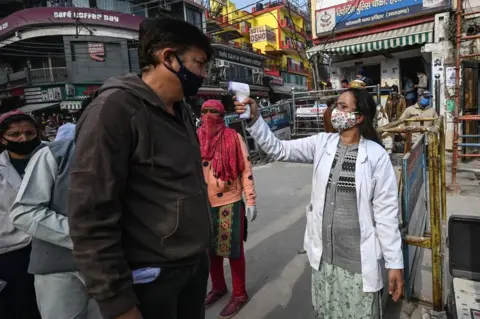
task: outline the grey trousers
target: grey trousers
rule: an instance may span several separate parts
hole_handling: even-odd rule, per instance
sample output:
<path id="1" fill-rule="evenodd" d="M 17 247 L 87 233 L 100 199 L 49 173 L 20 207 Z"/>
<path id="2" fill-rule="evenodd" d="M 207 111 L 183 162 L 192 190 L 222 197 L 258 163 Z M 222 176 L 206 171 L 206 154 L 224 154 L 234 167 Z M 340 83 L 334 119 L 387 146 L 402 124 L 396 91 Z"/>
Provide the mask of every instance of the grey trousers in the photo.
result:
<path id="1" fill-rule="evenodd" d="M 35 288 L 37 301 L 42 319 L 102 319 L 97 303 L 93 299 L 88 296 L 84 282 L 79 272 L 62 273 L 43 275 L 35 275 Z"/>

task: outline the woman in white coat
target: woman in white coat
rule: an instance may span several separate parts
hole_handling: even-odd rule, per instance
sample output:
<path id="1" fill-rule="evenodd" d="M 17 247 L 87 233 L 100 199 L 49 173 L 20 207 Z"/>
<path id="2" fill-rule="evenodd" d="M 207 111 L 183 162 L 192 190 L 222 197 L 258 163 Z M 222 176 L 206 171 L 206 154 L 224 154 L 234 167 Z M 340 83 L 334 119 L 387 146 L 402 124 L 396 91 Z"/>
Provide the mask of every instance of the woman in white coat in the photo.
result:
<path id="1" fill-rule="evenodd" d="M 259 114 L 257 105 L 253 99 L 235 103 L 237 113 L 244 113 L 246 104 L 251 105 L 251 116 L 248 131 L 262 149 L 276 160 L 313 164 L 313 180 L 311 201 L 307 208 L 307 226 L 304 244 L 312 269 L 312 298 L 315 318 L 328 319 L 378 319 L 382 317 L 380 292 L 383 286 L 380 262 L 383 258 L 389 273 L 388 290 L 394 301 L 400 300 L 403 290 L 403 260 L 398 220 L 398 201 L 396 176 L 389 158 L 373 126 L 376 113 L 376 103 L 365 89 L 351 88 L 340 96 L 332 115 L 332 125 L 339 133 L 330 134 L 322 133 L 310 137 L 288 141 L 281 141 L 276 138 Z"/>

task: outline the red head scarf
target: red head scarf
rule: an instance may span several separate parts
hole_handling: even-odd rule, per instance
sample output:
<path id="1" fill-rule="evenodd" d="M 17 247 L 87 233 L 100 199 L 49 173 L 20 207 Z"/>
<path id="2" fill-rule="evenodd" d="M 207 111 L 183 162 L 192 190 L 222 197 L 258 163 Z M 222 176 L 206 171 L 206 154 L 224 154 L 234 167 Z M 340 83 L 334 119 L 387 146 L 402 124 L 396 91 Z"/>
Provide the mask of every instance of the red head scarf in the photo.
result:
<path id="1" fill-rule="evenodd" d="M 244 170 L 245 165 L 238 135 L 236 131 L 226 127 L 223 117 L 225 112 L 223 104 L 217 100 L 207 100 L 202 106 L 202 110 L 216 110 L 219 114 L 215 114 L 210 112 L 202 113 L 202 125 L 198 130 L 198 134 L 201 147 L 201 153 L 202 159 L 212 162 L 212 168 L 215 176 L 223 181 L 231 181 L 237 179 Z"/>

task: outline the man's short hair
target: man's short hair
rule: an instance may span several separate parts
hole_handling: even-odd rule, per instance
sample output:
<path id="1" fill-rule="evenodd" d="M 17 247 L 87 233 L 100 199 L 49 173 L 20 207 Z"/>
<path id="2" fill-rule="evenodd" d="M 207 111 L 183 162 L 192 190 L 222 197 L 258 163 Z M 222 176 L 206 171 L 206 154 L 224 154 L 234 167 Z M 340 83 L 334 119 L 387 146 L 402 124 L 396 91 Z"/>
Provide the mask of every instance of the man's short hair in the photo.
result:
<path id="1" fill-rule="evenodd" d="M 349 81 L 346 79 L 344 79 L 340 82 L 342 83 L 349 84 Z"/>
<path id="2" fill-rule="evenodd" d="M 142 71 L 149 66 L 157 66 L 159 63 L 156 56 L 157 51 L 166 48 L 171 48 L 176 49 L 178 54 L 181 55 L 190 49 L 195 48 L 199 49 L 205 52 L 208 60 L 212 58 L 213 50 L 209 38 L 197 27 L 189 23 L 179 19 L 161 17 L 163 18 L 146 19 L 140 24 L 139 33 L 139 43 L 138 48 L 139 66 Z"/>

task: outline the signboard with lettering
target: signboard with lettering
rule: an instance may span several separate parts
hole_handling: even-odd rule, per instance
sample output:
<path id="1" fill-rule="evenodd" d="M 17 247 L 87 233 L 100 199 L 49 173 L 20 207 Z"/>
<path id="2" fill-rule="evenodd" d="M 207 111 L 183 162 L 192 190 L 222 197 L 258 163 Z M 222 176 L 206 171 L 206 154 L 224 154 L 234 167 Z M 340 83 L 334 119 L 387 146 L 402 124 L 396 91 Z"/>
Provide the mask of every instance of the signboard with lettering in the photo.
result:
<path id="1" fill-rule="evenodd" d="M 250 41 L 251 43 L 255 43 L 265 41 L 273 43 L 276 43 L 276 35 L 274 31 L 270 27 L 266 26 L 259 26 L 261 27 L 256 27 L 251 29 L 250 32 Z"/>
<path id="2" fill-rule="evenodd" d="M 104 43 L 95 43 L 89 42 L 88 45 L 88 53 L 90 57 L 94 60 L 101 62 L 105 61 L 104 60 L 105 51 L 104 47 Z"/>
<path id="3" fill-rule="evenodd" d="M 253 53 L 244 53 L 239 50 L 235 50 L 224 45 L 213 45 L 215 49 L 215 57 L 222 60 L 226 60 L 251 66 L 261 68 L 263 68 L 264 57 Z"/>
<path id="4" fill-rule="evenodd" d="M 352 28 L 356 28 L 379 23 L 383 23 L 392 20 L 402 19 L 406 17 L 441 11 L 451 7 L 451 0 L 356 0 L 350 0 L 334 6 L 325 8 L 318 8 L 316 11 L 316 30 L 317 36 L 334 31 L 341 31 Z M 321 0 L 317 0 L 317 4 L 321 4 Z"/>
<path id="5" fill-rule="evenodd" d="M 0 36 L 9 32 L 13 32 L 18 29 L 26 28 L 30 29 L 35 26 L 40 27 L 44 25 L 52 26 L 53 25 L 60 25 L 71 24 L 75 25 L 79 23 L 87 25 L 110 26 L 129 30 L 138 31 L 139 25 L 144 18 L 139 16 L 117 12 L 107 11 L 90 8 L 50 7 L 42 7 L 40 8 L 31 8 L 18 11 L 8 16 L 0 21 Z"/>
<path id="6" fill-rule="evenodd" d="M 65 85 L 66 95 L 66 99 L 69 100 L 85 100 L 90 98 L 100 87 L 99 85 L 79 85 L 67 84 Z"/>
<path id="7" fill-rule="evenodd" d="M 25 88 L 24 91 L 26 104 L 31 104 L 49 102 L 59 101 L 63 99 L 63 88 L 59 87 L 34 87 L 30 88 Z"/>

